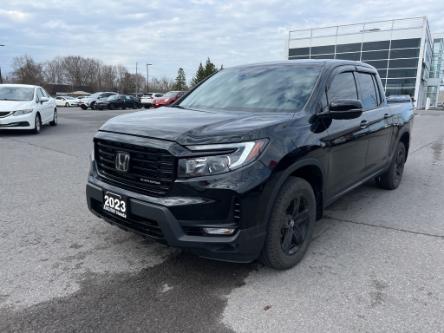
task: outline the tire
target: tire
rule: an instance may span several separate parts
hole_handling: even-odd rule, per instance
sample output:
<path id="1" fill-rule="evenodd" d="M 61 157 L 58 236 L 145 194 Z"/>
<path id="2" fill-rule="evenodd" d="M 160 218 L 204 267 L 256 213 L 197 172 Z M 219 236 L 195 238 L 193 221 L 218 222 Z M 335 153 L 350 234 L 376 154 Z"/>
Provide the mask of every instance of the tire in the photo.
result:
<path id="1" fill-rule="evenodd" d="M 50 123 L 51 126 L 57 126 L 58 121 L 57 110 L 54 110 L 53 120 Z"/>
<path id="2" fill-rule="evenodd" d="M 302 259 L 311 241 L 314 226 L 316 219 L 316 198 L 312 187 L 306 180 L 296 177 L 291 177 L 283 185 L 274 203 L 267 229 L 267 235 L 260 259 L 265 265 L 275 269 L 281 270 L 288 269 L 298 264 Z"/>
<path id="3" fill-rule="evenodd" d="M 92 102 L 90 105 L 91 109 L 94 110 L 95 110 L 95 102 Z"/>
<path id="4" fill-rule="evenodd" d="M 69 107 L 70 106 L 68 102 L 66 104 L 65 102 L 65 107 Z"/>
<path id="5" fill-rule="evenodd" d="M 377 183 L 381 188 L 389 190 L 393 190 L 397 188 L 400 184 L 402 179 L 403 172 L 406 159 L 406 148 L 404 143 L 400 141 L 397 146 L 396 150 L 389 168 L 387 171 L 377 178 Z"/>
<path id="6" fill-rule="evenodd" d="M 35 121 L 35 125 L 33 131 L 34 134 L 39 134 L 41 132 L 42 122 L 41 124 L 41 119 L 39 114 L 36 114 Z"/>
<path id="7" fill-rule="evenodd" d="M 80 109 L 87 110 L 88 107 L 83 104 L 80 106 L 82 108 Z"/>

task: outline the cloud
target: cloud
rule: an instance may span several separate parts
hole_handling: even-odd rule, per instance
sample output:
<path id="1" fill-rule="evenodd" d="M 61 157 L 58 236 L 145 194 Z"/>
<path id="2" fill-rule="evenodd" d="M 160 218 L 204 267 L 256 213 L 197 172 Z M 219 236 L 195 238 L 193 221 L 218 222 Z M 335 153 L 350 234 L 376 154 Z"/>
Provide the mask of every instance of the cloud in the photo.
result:
<path id="1" fill-rule="evenodd" d="M 27 20 L 30 16 L 30 14 L 26 12 L 17 10 L 8 10 L 0 9 L 0 17 L 2 17 L 15 22 L 23 22 Z"/>
<path id="2" fill-rule="evenodd" d="M 56 56 L 73 55 L 96 57 L 109 64 L 122 63 L 134 72 L 136 61 L 142 68 L 146 62 L 154 63 L 149 72 L 156 76 L 174 76 L 178 68 L 183 66 L 190 80 L 200 61 L 205 61 L 208 56 L 218 65 L 222 64 L 226 67 L 237 64 L 285 59 L 285 48 L 288 30 L 293 29 L 362 22 L 375 20 L 427 15 L 430 20 L 432 32 L 444 31 L 444 21 L 440 16 L 444 9 L 444 2 L 432 0 L 401 0 L 389 2 L 385 0 L 343 1 L 325 0 L 308 2 L 304 0 L 193 0 L 189 1 L 177 0 L 126 0 L 116 1 L 100 0 L 94 1 L 80 0 L 76 1 L 42 0 L 38 1 L 10 0 L 3 3 L 0 12 L 0 43 L 8 45 L 0 50 L 0 65 L 8 72 L 15 56 L 27 54 L 39 61 L 48 60 Z"/>

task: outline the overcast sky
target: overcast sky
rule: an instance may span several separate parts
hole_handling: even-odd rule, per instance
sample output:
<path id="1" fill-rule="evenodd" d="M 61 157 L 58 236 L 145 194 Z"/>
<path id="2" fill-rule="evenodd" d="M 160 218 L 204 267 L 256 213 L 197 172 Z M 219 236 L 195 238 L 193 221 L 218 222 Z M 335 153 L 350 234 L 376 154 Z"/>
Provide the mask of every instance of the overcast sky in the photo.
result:
<path id="1" fill-rule="evenodd" d="M 348 0 L 344 1 L 254 0 L 239 1 L 195 0 L 140 0 L 101 1 L 36 0 L 32 1 L 2 0 L 0 7 L 0 44 L 6 44 L 0 51 L 0 61 L 3 71 L 10 71 L 13 57 L 27 54 L 39 61 L 48 60 L 56 56 L 75 55 L 97 58 L 108 64 L 123 64 L 134 73 L 136 61 L 145 73 L 146 62 L 154 63 L 150 70 L 155 77 L 167 76 L 174 77 L 178 67 L 184 67 L 189 81 L 194 73 L 200 61 L 204 61 L 208 56 L 218 65 L 228 66 L 237 64 L 285 59 L 285 42 L 289 29 L 304 28 L 363 22 L 373 20 L 422 16 L 428 16 L 432 32 L 444 32 L 444 0 L 380 0 L 364 1 Z"/>

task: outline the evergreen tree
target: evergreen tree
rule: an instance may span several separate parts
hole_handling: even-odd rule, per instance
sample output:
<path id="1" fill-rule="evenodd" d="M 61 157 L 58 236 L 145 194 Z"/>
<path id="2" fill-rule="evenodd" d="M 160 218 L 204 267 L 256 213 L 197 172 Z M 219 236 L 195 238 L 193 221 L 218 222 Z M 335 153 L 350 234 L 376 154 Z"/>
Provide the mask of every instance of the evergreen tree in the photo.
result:
<path id="1" fill-rule="evenodd" d="M 200 63 L 197 71 L 194 78 L 193 77 L 192 84 L 193 86 L 197 84 L 208 77 L 218 72 L 219 71 L 215 65 L 215 64 L 211 62 L 210 58 L 208 57 L 204 66 Z M 220 69 L 220 70 L 223 69 L 223 64 Z"/>
<path id="2" fill-rule="evenodd" d="M 178 71 L 175 82 L 175 90 L 187 90 L 188 88 L 186 82 L 186 78 L 185 73 L 183 68 L 179 68 Z"/>
<path id="3" fill-rule="evenodd" d="M 196 85 L 206 77 L 205 73 L 204 68 L 202 65 L 202 63 L 200 63 L 197 71 L 195 75 L 195 76 L 192 81 L 192 85 L 194 86 Z"/>
<path id="4" fill-rule="evenodd" d="M 209 57 L 208 57 L 206 62 L 204 70 L 205 76 L 205 78 L 212 75 L 218 71 L 218 70 L 214 64 L 215 63 L 212 63 Z"/>

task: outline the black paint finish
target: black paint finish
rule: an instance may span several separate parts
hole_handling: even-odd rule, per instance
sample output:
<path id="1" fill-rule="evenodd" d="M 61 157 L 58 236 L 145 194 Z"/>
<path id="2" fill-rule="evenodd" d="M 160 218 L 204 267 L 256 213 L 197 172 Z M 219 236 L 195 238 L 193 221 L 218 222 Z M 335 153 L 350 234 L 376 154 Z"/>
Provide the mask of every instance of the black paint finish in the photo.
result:
<path id="1" fill-rule="evenodd" d="M 318 218 L 322 213 L 322 209 L 348 191 L 385 171 L 393 157 L 394 148 L 401 139 L 408 149 L 413 113 L 411 103 L 387 104 L 378 74 L 372 66 L 358 62 L 331 60 L 300 60 L 250 66 L 319 66 L 321 73 L 312 94 L 304 108 L 296 112 L 245 112 L 209 110 L 195 110 L 180 108 L 180 101 L 174 106 L 119 116 L 107 122 L 97 134 L 98 138 L 144 146 L 165 149 L 178 158 L 196 155 L 185 146 L 200 144 L 232 143 L 267 138 L 269 143 L 259 159 L 247 166 L 225 174 L 186 179 L 176 179 L 166 196 L 151 197 L 109 183 L 98 175 L 93 161 L 87 187 L 87 196 L 89 207 L 96 214 L 101 215 L 93 208 L 93 200 L 101 200 L 102 191 L 110 190 L 126 196 L 144 207 L 138 214 L 145 218 L 156 219 L 169 245 L 188 248 L 201 256 L 225 260 L 247 262 L 257 258 L 263 246 L 266 226 L 274 199 L 285 180 L 295 174 L 306 179 L 314 187 L 318 203 Z M 371 75 L 372 80 L 362 81 L 356 80 L 357 99 L 372 106 L 364 92 L 373 91 L 377 99 L 376 106 L 365 109 L 354 119 L 334 119 L 329 113 L 329 105 L 336 98 L 330 91 L 345 91 L 337 88 L 342 82 L 334 78 L 346 72 L 348 77 L 357 78 L 359 72 Z M 227 237 L 212 237 L 199 234 L 199 230 L 206 226 L 239 228 L 235 235 Z"/>

